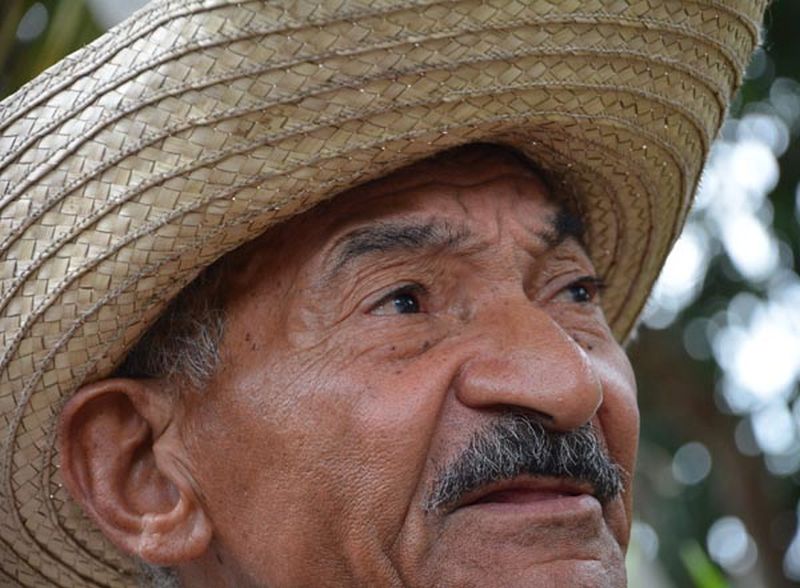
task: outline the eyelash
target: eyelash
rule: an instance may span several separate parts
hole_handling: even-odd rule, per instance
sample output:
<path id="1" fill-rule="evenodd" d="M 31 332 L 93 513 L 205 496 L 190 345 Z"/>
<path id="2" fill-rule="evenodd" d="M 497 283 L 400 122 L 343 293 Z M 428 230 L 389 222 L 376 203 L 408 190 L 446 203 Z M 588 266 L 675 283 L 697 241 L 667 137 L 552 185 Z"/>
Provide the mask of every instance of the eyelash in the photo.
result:
<path id="1" fill-rule="evenodd" d="M 571 282 L 564 290 L 574 294 L 575 289 L 582 288 L 587 291 L 589 298 L 586 300 L 572 300 L 576 303 L 583 304 L 596 301 L 598 297 L 606 287 L 605 281 L 600 277 L 588 275 L 589 276 L 583 276 Z"/>
<path id="2" fill-rule="evenodd" d="M 566 286 L 562 292 L 568 292 L 572 294 L 574 304 L 587 304 L 595 301 L 606 287 L 605 281 L 598 276 L 587 275 L 576 279 Z M 382 313 L 378 311 L 402 296 L 407 295 L 415 296 L 414 306 L 410 312 L 401 312 L 396 305 L 397 314 L 416 314 L 422 311 L 420 299 L 427 291 L 421 284 L 411 283 L 396 288 L 386 294 L 370 307 L 369 312 L 375 314 L 393 314 L 390 312 Z M 578 289 L 584 290 L 588 296 L 586 299 L 576 299 Z"/>
<path id="3" fill-rule="evenodd" d="M 420 300 L 426 292 L 425 288 L 419 284 L 412 283 L 403 285 L 392 290 L 382 297 L 370 307 L 369 312 L 375 314 L 385 314 L 377 311 L 391 303 L 394 300 L 404 295 L 414 295 L 417 307 L 415 311 L 407 314 L 414 314 L 422 312 L 422 304 Z M 405 314 L 399 311 L 398 314 Z"/>

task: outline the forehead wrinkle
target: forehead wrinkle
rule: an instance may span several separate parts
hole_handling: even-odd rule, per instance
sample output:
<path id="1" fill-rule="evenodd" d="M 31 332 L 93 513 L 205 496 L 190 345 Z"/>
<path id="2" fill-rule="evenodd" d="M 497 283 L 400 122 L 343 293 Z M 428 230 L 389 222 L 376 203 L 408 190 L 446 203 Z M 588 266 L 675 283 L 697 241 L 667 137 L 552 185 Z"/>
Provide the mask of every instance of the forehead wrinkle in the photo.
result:
<path id="1" fill-rule="evenodd" d="M 518 201 L 525 201 L 530 200 L 531 185 L 546 205 L 551 206 L 556 210 L 543 219 L 544 227 L 533 230 L 524 229 L 538 239 L 544 250 L 549 250 L 559 245 L 568 238 L 573 237 L 583 247 L 584 227 L 582 220 L 570 212 L 563 203 L 555 199 L 548 188 L 538 176 L 529 171 L 525 170 L 524 177 L 520 176 L 519 172 L 502 174 L 488 180 L 469 184 L 455 186 L 455 199 L 457 203 L 465 213 L 469 214 L 468 207 L 463 201 L 471 188 L 480 187 L 486 184 L 499 184 Z M 503 212 L 499 207 L 495 210 L 496 236 L 503 232 Z M 525 223 L 518 216 L 513 216 L 524 228 Z"/>
<path id="2" fill-rule="evenodd" d="M 548 215 L 543 228 L 535 231 L 535 235 L 543 242 L 547 249 L 555 248 L 569 238 L 574 238 L 581 246 L 585 247 L 584 239 L 585 231 L 583 220 L 569 211 L 564 203 L 555 199 L 549 189 L 541 181 L 538 177 L 534 176 L 545 202 L 554 207 L 555 211 Z M 527 186 L 523 185 L 520 178 L 515 178 L 512 184 L 516 197 L 524 199 L 523 195 Z"/>
<path id="3" fill-rule="evenodd" d="M 331 280 L 346 267 L 360 258 L 376 253 L 419 252 L 440 249 L 453 249 L 460 248 L 472 238 L 472 234 L 466 226 L 453 224 L 442 219 L 433 219 L 425 222 L 399 222 L 385 221 L 377 222 L 351 230 L 335 242 L 323 262 L 323 266 L 330 266 L 330 270 L 323 272 L 327 281 Z"/>
<path id="4" fill-rule="evenodd" d="M 538 176 L 529 170 L 507 169 L 491 177 L 471 178 L 469 174 L 452 175 L 443 170 L 444 178 L 432 172 L 428 177 L 421 173 L 410 175 L 401 171 L 400 176 L 407 175 L 402 181 L 398 181 L 398 176 L 383 178 L 356 188 L 346 195 L 356 203 L 367 201 L 391 201 L 412 191 L 415 201 L 432 192 L 436 197 L 449 196 L 468 218 L 470 211 L 464 200 L 467 195 L 493 185 L 506 192 L 511 192 L 516 200 L 527 200 L 526 194 L 533 189 L 546 202 L 560 209 L 541 220 L 549 226 L 531 232 L 545 249 L 555 246 L 569 236 L 579 234 L 574 228 L 580 226 L 580 221 L 573 222 L 562 206 L 553 200 L 547 187 Z M 332 279 L 346 266 L 360 257 L 376 253 L 408 252 L 447 248 L 451 249 L 477 238 L 465 225 L 457 227 L 445 219 L 397 221 L 379 219 L 355 229 L 334 241 L 322 258 L 322 267 L 331 269 L 321 271 L 323 279 Z M 500 221 L 503 212 L 498 208 L 496 215 L 498 233 L 503 232 Z M 359 213 L 348 206 L 347 211 Z"/>
<path id="5" fill-rule="evenodd" d="M 408 167 L 389 175 L 372 181 L 352 189 L 341 195 L 358 194 L 358 198 L 388 198 L 411 191 L 422 193 L 433 191 L 440 194 L 452 194 L 466 189 L 482 187 L 500 181 L 507 181 L 515 186 L 515 191 L 520 195 L 522 191 L 519 185 L 523 181 L 532 183 L 549 199 L 549 189 L 541 177 L 531 169 L 517 164 L 513 166 L 506 164 L 500 173 L 472 176 L 462 168 L 452 164 L 442 165 L 436 162 L 426 161 Z"/>

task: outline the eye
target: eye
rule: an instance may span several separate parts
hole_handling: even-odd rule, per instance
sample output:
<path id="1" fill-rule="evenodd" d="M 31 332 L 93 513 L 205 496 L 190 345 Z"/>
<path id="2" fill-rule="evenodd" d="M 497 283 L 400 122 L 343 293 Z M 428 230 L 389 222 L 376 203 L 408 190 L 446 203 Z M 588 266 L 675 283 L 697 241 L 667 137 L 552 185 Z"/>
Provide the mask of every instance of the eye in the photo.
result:
<path id="1" fill-rule="evenodd" d="M 572 302 L 583 304 L 596 301 L 600 292 L 606 287 L 602 279 L 594 276 L 585 276 L 576 280 L 567 286 L 565 290 L 569 295 Z"/>
<path id="2" fill-rule="evenodd" d="M 371 310 L 371 314 L 381 315 L 404 314 L 415 314 L 421 312 L 421 296 L 424 292 L 423 287 L 415 285 L 406 285 L 391 292 L 379 300 Z"/>

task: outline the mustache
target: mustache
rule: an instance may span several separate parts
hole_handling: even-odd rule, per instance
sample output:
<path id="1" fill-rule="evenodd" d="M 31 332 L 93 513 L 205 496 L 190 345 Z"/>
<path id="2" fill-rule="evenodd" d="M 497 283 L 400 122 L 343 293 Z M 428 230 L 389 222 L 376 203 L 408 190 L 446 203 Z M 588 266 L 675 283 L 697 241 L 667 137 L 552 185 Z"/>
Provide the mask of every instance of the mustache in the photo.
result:
<path id="1" fill-rule="evenodd" d="M 549 432 L 535 416 L 522 413 L 512 413 L 504 416 L 486 429 L 475 434 L 459 456 L 440 470 L 424 503 L 426 512 L 437 511 L 456 504 L 466 495 L 489 484 L 525 475 L 564 478 L 580 483 L 587 483 L 592 487 L 594 496 L 603 504 L 617 497 L 623 490 L 624 470 L 611 459 L 600 441 L 595 428 L 589 423 L 569 432 Z"/>

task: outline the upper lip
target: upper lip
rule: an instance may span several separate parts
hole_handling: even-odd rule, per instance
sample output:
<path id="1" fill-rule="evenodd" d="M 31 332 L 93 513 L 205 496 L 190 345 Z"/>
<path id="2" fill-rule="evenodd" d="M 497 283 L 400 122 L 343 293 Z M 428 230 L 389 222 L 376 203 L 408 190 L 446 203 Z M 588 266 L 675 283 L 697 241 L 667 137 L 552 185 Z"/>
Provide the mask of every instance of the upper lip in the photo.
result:
<path id="1" fill-rule="evenodd" d="M 495 493 L 511 491 L 524 491 L 547 492 L 576 496 L 587 494 L 594 495 L 594 489 L 589 483 L 571 479 L 547 477 L 521 476 L 488 484 L 466 494 L 452 506 L 451 511 L 476 504 Z"/>

